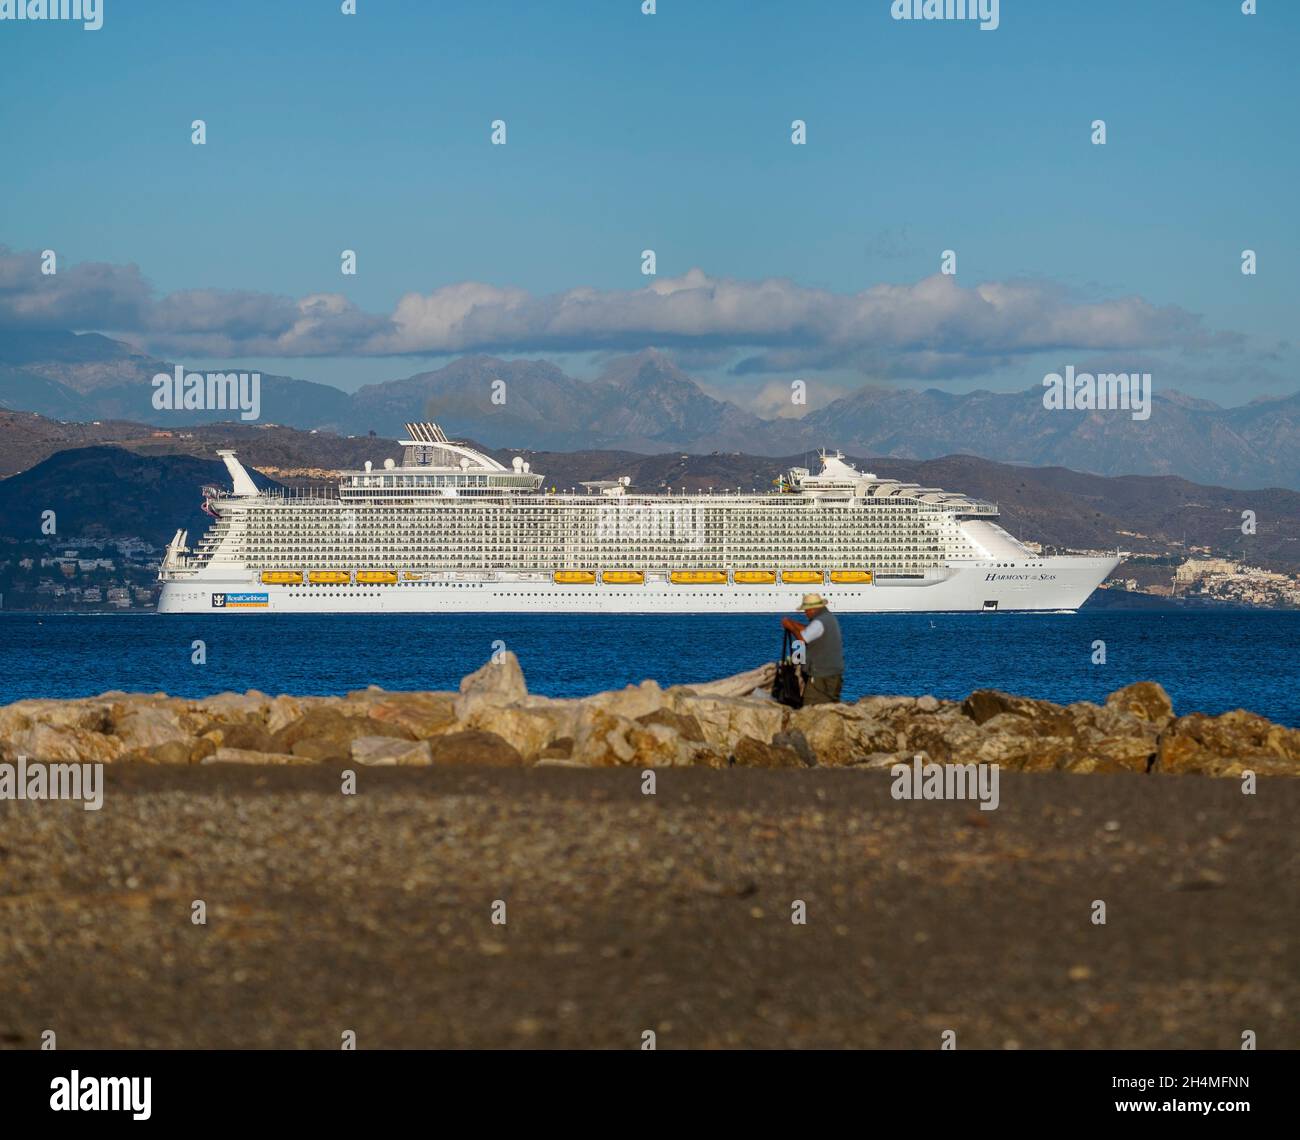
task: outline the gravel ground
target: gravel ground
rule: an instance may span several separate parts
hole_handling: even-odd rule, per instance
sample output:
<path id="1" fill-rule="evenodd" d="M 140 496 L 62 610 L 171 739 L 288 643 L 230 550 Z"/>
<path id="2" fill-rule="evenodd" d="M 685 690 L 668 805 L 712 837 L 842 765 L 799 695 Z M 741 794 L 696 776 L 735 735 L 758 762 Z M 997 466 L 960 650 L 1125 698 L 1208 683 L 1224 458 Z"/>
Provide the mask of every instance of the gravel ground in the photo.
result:
<path id="1" fill-rule="evenodd" d="M 642 795 L 640 771 L 361 769 L 357 796 L 340 795 L 337 769 L 110 767 L 102 812 L 66 803 L 0 802 L 0 1047 L 33 1048 L 53 1028 L 60 1048 L 141 1047 L 338 1048 L 343 1030 L 356 1031 L 358 1047 L 638 1047 L 650 1028 L 659 1046 L 935 1048 L 949 1028 L 962 1048 L 1236 1048 L 1249 1028 L 1262 1048 L 1300 1048 L 1298 780 L 1261 780 L 1257 796 L 1243 796 L 1235 780 L 1002 773 L 1000 810 L 982 813 L 969 803 L 893 801 L 885 772 L 660 770 L 656 795 Z M 206 901 L 207 925 L 191 922 L 193 900 Z M 1105 926 L 1090 921 L 1095 899 L 1107 904 Z M 806 903 L 806 925 L 791 922 L 793 900 Z M 506 925 L 492 923 L 494 900 L 506 902 Z"/>

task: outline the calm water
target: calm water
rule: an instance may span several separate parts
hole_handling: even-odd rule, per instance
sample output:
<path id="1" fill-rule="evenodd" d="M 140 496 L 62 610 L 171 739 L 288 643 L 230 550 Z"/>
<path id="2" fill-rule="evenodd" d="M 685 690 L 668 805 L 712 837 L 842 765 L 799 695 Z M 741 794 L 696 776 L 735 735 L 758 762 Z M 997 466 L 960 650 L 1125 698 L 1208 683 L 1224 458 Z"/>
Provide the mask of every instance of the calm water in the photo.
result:
<path id="1" fill-rule="evenodd" d="M 115 689 L 197 696 L 224 690 L 332 694 L 376 684 L 388 689 L 449 689 L 488 658 L 497 639 L 519 655 L 531 691 L 556 696 L 578 695 L 653 678 L 664 685 L 706 680 L 752 668 L 778 654 L 781 634 L 776 616 L 471 616 L 81 615 L 0 615 L 0 704 L 32 696 L 84 696 Z M 1156 679 L 1168 689 L 1179 712 L 1248 708 L 1290 726 L 1300 726 L 1300 612 L 1105 613 L 1069 615 L 847 615 L 842 618 L 848 664 L 846 699 L 873 692 L 961 698 L 975 688 L 992 687 L 1057 701 L 1094 700 L 1136 679 Z M 191 642 L 206 641 L 207 664 L 191 665 Z M 1107 664 L 1091 664 L 1092 642 L 1106 641 Z"/>

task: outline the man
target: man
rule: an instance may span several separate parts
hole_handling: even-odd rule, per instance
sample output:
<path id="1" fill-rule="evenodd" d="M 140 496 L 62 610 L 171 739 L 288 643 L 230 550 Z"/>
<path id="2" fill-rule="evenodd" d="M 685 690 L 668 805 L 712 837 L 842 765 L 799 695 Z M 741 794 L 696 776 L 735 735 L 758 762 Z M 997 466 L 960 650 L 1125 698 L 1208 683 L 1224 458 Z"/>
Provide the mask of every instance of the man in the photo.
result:
<path id="1" fill-rule="evenodd" d="M 804 626 L 792 618 L 782 618 L 782 627 L 806 645 L 805 672 L 808 678 L 804 694 L 804 705 L 839 702 L 841 693 L 844 668 L 841 632 L 837 620 L 827 607 L 826 601 L 819 593 L 804 595 L 800 607 L 809 621 Z"/>

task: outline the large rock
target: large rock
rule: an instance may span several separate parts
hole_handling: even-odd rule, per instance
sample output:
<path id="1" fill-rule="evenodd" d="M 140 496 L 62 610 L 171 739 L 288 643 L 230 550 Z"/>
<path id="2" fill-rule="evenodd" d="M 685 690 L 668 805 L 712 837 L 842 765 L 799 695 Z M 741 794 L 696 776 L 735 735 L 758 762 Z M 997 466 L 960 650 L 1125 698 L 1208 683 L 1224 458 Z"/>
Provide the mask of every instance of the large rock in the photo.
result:
<path id="1" fill-rule="evenodd" d="M 237 722 L 218 725 L 203 734 L 204 738 L 209 739 L 217 747 L 264 752 L 273 752 L 272 739 L 273 735 L 264 724 L 256 722 Z"/>
<path id="2" fill-rule="evenodd" d="M 898 733 L 894 729 L 865 714 L 854 705 L 836 704 L 820 704 L 794 710 L 789 717 L 785 731 L 789 736 L 801 735 L 819 765 L 838 767 L 851 765 L 864 761 L 869 754 L 896 750 L 899 746 Z"/>
<path id="3" fill-rule="evenodd" d="M 742 736 L 736 743 L 729 759 L 730 765 L 738 767 L 784 768 L 794 768 L 801 769 L 808 766 L 798 751 L 791 747 L 780 744 L 765 743 L 748 736 Z"/>
<path id="4" fill-rule="evenodd" d="M 351 760 L 356 763 L 371 766 L 427 766 L 432 764 L 432 750 L 428 740 L 411 740 L 382 736 L 367 736 L 354 739 L 351 744 Z"/>
<path id="5" fill-rule="evenodd" d="M 271 753 L 255 750 L 231 748 L 219 748 L 211 755 L 206 757 L 199 762 L 204 765 L 217 764 L 278 765 L 303 765 L 315 763 L 310 758 L 282 753 Z"/>
<path id="6" fill-rule="evenodd" d="M 962 755 L 962 762 L 993 763 L 1010 770 L 1028 771 L 1064 769 L 1081 758 L 1078 741 L 1073 735 L 1065 736 L 1041 735 L 1031 732 L 1017 731 L 1025 722 L 1009 714 L 1004 714 L 983 725 L 984 731 L 978 749 L 973 757 Z"/>
<path id="7" fill-rule="evenodd" d="M 1260 716 L 1241 710 L 1234 710 L 1217 717 L 1192 714 L 1175 719 L 1161 735 L 1155 766 L 1161 772 L 1234 776 L 1247 769 L 1270 775 L 1300 775 L 1300 731 L 1275 724 Z"/>
<path id="8" fill-rule="evenodd" d="M 473 730 L 441 734 L 427 742 L 430 749 L 430 763 L 436 766 L 518 767 L 526 764 L 520 752 L 502 738 L 493 733 Z"/>
<path id="9" fill-rule="evenodd" d="M 155 750 L 159 750 L 159 756 L 179 756 L 183 747 L 187 762 L 196 738 L 192 725 L 188 727 L 182 723 L 183 707 L 169 703 L 133 707 L 114 720 L 113 733 L 123 745 L 123 760 L 149 760 L 154 758 Z"/>
<path id="10" fill-rule="evenodd" d="M 705 741 L 724 755 L 729 754 L 734 742 L 745 735 L 769 743 L 773 736 L 784 729 L 790 710 L 777 702 L 734 697 L 701 696 L 690 690 L 672 690 L 675 711 L 681 715 L 692 717 L 699 726 Z"/>
<path id="11" fill-rule="evenodd" d="M 979 726 L 998 716 L 1009 715 L 1028 721 L 1034 732 L 1044 735 L 1073 735 L 1073 720 L 1065 709 L 1049 701 L 1017 696 L 997 690 L 985 689 L 973 691 L 962 703 L 961 711 Z"/>
<path id="12" fill-rule="evenodd" d="M 256 723 L 266 724 L 270 709 L 278 703 L 292 702 L 296 710 L 292 719 L 301 713 L 301 703 L 299 698 L 279 697 L 273 701 L 264 694 L 253 691 L 242 694 L 228 692 L 205 698 L 195 704 L 210 724 L 229 723 Z M 272 731 L 282 726 L 278 724 L 272 727 Z"/>
<path id="13" fill-rule="evenodd" d="M 1112 736 L 1101 738 L 1081 746 L 1075 746 L 1075 757 L 1066 761 L 1064 765 L 1071 772 L 1082 773 L 1149 772 L 1156 758 L 1156 742 L 1143 736 Z"/>
<path id="14" fill-rule="evenodd" d="M 578 710 L 575 702 L 547 701 L 531 697 L 527 704 L 514 704 L 501 707 L 476 707 L 460 725 L 462 729 L 492 732 L 508 742 L 528 761 L 535 761 L 554 740 L 573 736 L 578 718 Z"/>
<path id="15" fill-rule="evenodd" d="M 21 755 L 33 760 L 56 762 L 101 763 L 114 762 L 122 757 L 124 749 L 120 741 L 113 737 L 85 729 L 39 723 L 12 732 L 0 745 L 0 753 L 6 761 L 14 761 Z"/>
<path id="16" fill-rule="evenodd" d="M 517 658 L 513 652 L 503 649 L 482 667 L 462 679 L 454 706 L 456 720 L 465 721 L 476 710 L 483 707 L 499 707 L 521 701 L 528 695 L 525 680 Z"/>
<path id="17" fill-rule="evenodd" d="M 583 708 L 579 716 L 570 757 L 574 761 L 593 767 L 628 766 L 651 768 L 694 765 L 721 767 L 726 763 L 725 756 L 705 744 L 687 739 L 672 724 L 653 721 L 642 722 L 618 715 L 600 707 Z"/>
<path id="18" fill-rule="evenodd" d="M 457 725 L 456 698 L 452 693 L 434 692 L 407 692 L 403 693 L 386 693 L 366 703 L 367 715 L 372 718 L 399 727 L 416 739 L 427 739 L 453 729 Z"/>
<path id="19" fill-rule="evenodd" d="M 386 736 L 412 740 L 412 734 L 402 726 L 365 716 L 349 717 L 339 709 L 322 702 L 307 709 L 301 717 L 272 735 L 272 751 L 293 754 L 319 761 L 342 762 L 351 760 L 351 741 L 364 736 Z"/>
<path id="20" fill-rule="evenodd" d="M 955 704 L 945 709 L 936 702 L 931 712 L 923 711 L 923 704 L 919 700 L 910 716 L 894 720 L 894 748 L 910 757 L 921 753 L 931 762 L 967 762 L 966 758 L 977 753 L 984 739 L 984 732 L 969 718 L 961 714 Z M 889 752 L 889 734 L 887 729 L 872 734 L 867 743 L 878 746 L 880 752 Z"/>
<path id="21" fill-rule="evenodd" d="M 599 692 L 583 699 L 583 704 L 588 707 L 599 708 L 629 719 L 636 719 L 664 708 L 671 700 L 654 680 L 647 680 L 635 686 L 630 685 L 621 690 Z"/>
<path id="22" fill-rule="evenodd" d="M 1127 712 L 1138 718 L 1163 728 L 1174 716 L 1172 702 L 1162 686 L 1155 682 L 1145 681 L 1132 684 L 1110 694 L 1106 700 L 1106 707 Z"/>
<path id="23" fill-rule="evenodd" d="M 672 729 L 684 740 L 692 743 L 701 744 L 706 742 L 702 727 L 695 715 L 679 713 L 668 708 L 657 708 L 652 711 L 635 717 L 638 723 L 645 725 L 660 724 Z"/>

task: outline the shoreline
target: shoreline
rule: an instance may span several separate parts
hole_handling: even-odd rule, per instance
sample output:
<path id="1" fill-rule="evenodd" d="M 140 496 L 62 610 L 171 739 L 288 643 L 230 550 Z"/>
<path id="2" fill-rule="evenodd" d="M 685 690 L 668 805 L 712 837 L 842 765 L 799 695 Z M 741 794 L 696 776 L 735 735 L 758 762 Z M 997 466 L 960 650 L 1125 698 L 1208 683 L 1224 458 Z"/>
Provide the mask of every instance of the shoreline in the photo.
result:
<path id="1" fill-rule="evenodd" d="M 979 688 L 960 701 L 924 696 L 867 695 L 849 703 L 789 709 L 769 697 L 774 664 L 708 683 L 661 688 L 654 680 L 581 697 L 547 697 L 530 693 L 516 655 L 506 651 L 462 680 L 458 692 L 385 690 L 375 686 L 338 696 L 268 695 L 253 689 L 192 699 L 153 693 L 106 692 L 93 697 L 23 700 L 0 708 L 0 760 L 67 763 L 203 765 L 207 764 L 520 767 L 891 768 L 899 764 L 995 765 L 1009 771 L 1192 773 L 1219 776 L 1300 775 L 1300 732 L 1240 708 L 1213 716 L 1195 712 L 1179 715 L 1161 685 L 1142 680 L 1110 693 L 1103 704 L 1080 700 L 1067 705 Z"/>

